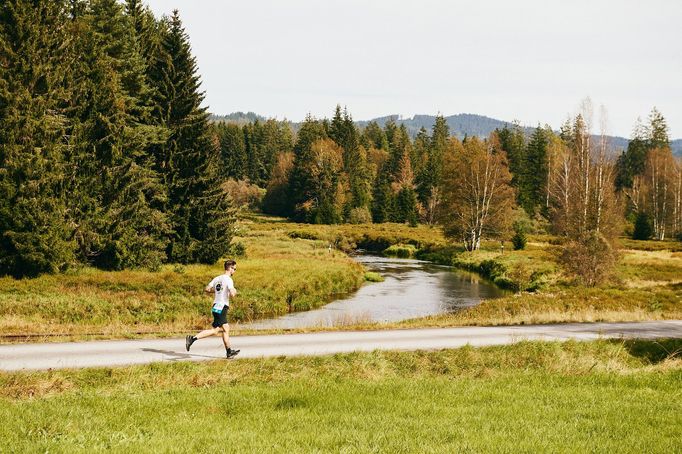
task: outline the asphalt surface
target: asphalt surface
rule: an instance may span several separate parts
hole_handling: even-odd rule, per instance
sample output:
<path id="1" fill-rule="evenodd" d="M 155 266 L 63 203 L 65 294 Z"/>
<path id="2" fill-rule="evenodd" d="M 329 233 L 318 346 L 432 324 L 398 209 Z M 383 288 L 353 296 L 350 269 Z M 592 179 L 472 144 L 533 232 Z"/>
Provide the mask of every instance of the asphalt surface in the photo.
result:
<path id="1" fill-rule="evenodd" d="M 495 327 L 472 327 L 363 331 L 348 331 L 296 334 L 243 336 L 232 337 L 232 348 L 242 350 L 235 359 L 284 356 L 321 355 L 357 351 L 390 350 L 432 350 L 472 346 L 503 345 L 525 340 L 561 341 L 570 339 L 581 340 L 591 340 L 601 338 L 682 338 L 682 320 L 621 323 L 584 323 Z M 225 354 L 221 339 L 214 337 L 196 341 L 189 352 L 185 351 L 185 339 L 159 339 L 100 341 L 73 343 L 53 343 L 0 345 L 0 369 L 5 371 L 118 366 L 173 361 L 200 361 L 222 359 Z"/>

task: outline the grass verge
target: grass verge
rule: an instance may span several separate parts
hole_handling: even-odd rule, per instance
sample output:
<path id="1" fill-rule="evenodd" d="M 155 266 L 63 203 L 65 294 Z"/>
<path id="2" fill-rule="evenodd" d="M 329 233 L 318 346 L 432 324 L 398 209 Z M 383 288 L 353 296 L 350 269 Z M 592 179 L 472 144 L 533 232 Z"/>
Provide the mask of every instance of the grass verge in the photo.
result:
<path id="1" fill-rule="evenodd" d="M 521 343 L 506 347 L 471 348 L 426 352 L 381 352 L 345 354 L 322 357 L 257 359 L 225 362 L 156 364 L 125 368 L 0 374 L 0 439 L 18 452 L 174 451 L 181 447 L 185 451 L 313 452 L 412 452 L 511 451 L 676 452 L 682 425 L 682 376 L 682 340 L 638 341 L 602 341 L 585 343 Z"/>

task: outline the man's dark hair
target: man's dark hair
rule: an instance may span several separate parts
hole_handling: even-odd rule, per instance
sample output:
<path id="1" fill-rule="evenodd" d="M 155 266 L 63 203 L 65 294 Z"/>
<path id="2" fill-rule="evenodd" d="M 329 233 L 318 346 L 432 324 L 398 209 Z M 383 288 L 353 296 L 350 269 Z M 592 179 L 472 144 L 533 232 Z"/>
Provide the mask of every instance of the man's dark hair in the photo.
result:
<path id="1" fill-rule="evenodd" d="M 236 266 L 236 261 L 234 260 L 226 260 L 224 263 L 224 268 L 226 271 L 229 267 Z"/>

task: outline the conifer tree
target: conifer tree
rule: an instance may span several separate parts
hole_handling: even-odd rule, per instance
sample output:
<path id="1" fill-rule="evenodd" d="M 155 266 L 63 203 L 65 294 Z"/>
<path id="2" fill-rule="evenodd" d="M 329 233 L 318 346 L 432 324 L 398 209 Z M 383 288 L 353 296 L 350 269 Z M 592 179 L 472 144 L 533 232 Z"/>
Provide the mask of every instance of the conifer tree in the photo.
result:
<path id="1" fill-rule="evenodd" d="M 500 143 L 502 149 L 506 152 L 509 165 L 509 169 L 512 175 L 512 186 L 518 188 L 522 185 L 524 162 L 525 164 L 525 135 L 519 123 L 514 122 L 511 128 L 506 126 L 501 130 L 496 130 Z"/>
<path id="2" fill-rule="evenodd" d="M 159 56 L 154 69 L 154 79 L 158 81 L 159 102 L 161 115 L 164 125 L 170 129 L 170 136 L 157 159 L 157 165 L 164 176 L 169 189 L 168 211 L 171 217 L 173 232 L 167 254 L 171 260 L 183 263 L 195 262 L 212 263 L 227 253 L 233 232 L 235 212 L 228 197 L 219 187 L 222 180 L 219 171 L 219 147 L 210 138 L 206 108 L 200 106 L 205 95 L 199 91 L 200 85 L 196 61 L 191 52 L 189 40 L 176 9 L 161 28 L 162 37 Z M 162 74 L 161 80 L 155 78 Z"/>
<path id="3" fill-rule="evenodd" d="M 221 172 L 223 179 L 232 178 L 240 180 L 246 177 L 247 160 L 245 138 L 245 134 L 246 127 L 243 128 L 235 124 L 230 124 L 220 123 L 215 126 L 220 145 L 221 155 Z"/>
<path id="4" fill-rule="evenodd" d="M 140 266 L 157 267 L 165 258 L 165 250 L 169 228 L 166 215 L 162 211 L 166 195 L 158 176 L 152 169 L 153 162 L 149 154 L 149 145 L 162 143 L 165 138 L 165 129 L 149 125 L 151 114 L 149 90 L 146 83 L 145 71 L 132 23 L 115 0 L 92 0 L 74 30 L 78 40 L 77 51 L 80 58 L 74 66 L 75 81 L 84 79 L 85 83 L 74 83 L 75 94 L 71 111 L 74 143 L 70 163 L 74 173 L 70 190 L 76 197 L 71 199 L 70 209 L 75 225 L 79 259 L 84 262 L 107 268 L 118 269 Z"/>
<path id="5" fill-rule="evenodd" d="M 546 189 L 548 166 L 547 156 L 549 143 L 546 131 L 539 126 L 535 130 L 530 139 L 526 148 L 525 155 L 525 164 L 521 172 L 521 182 L 519 186 L 519 204 L 527 212 L 529 216 L 533 216 L 538 208 L 543 206 L 546 194 Z"/>
<path id="6" fill-rule="evenodd" d="M 64 178 L 65 154 L 68 148 L 66 106 L 71 95 L 68 89 L 69 67 L 63 63 L 70 60 L 71 39 L 67 31 L 68 11 L 64 1 L 52 0 L 5 0 L 0 5 L 0 134 L 0 274 L 11 274 L 18 277 L 61 270 L 73 262 L 73 228 L 67 220 L 66 193 Z"/>
<path id="7" fill-rule="evenodd" d="M 422 205 L 428 207 L 433 207 L 426 215 L 427 221 L 433 221 L 440 202 L 439 197 L 444 161 L 448 147 L 449 137 L 449 128 L 445 119 L 442 115 L 438 115 L 434 124 L 423 162 L 417 175 L 417 194 Z M 417 143 L 422 144 L 420 143 L 427 138 L 425 131 L 423 131 Z"/>
<path id="8" fill-rule="evenodd" d="M 292 168 L 289 179 L 289 209 L 290 217 L 298 221 L 305 221 L 306 215 L 304 204 L 312 200 L 314 197 L 315 178 L 310 168 L 310 164 L 313 160 L 313 156 L 312 145 L 317 141 L 328 137 L 324 123 L 308 115 L 298 131 L 296 142 L 294 146 L 294 159 Z"/>
<path id="9" fill-rule="evenodd" d="M 367 149 L 374 148 L 380 150 L 388 150 L 388 140 L 384 131 L 375 121 L 370 121 L 365 128 L 360 136 L 360 140 L 363 146 Z"/>

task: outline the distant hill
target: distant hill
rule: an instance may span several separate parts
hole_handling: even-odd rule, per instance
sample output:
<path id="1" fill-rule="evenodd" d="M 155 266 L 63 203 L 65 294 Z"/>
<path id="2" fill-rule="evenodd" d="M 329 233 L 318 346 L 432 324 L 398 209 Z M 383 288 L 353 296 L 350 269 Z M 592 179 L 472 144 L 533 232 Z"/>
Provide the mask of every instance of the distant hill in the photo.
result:
<path id="1" fill-rule="evenodd" d="M 682 157 L 682 139 L 676 139 L 671 142 L 671 147 L 673 154 L 677 156 Z"/>
<path id="2" fill-rule="evenodd" d="M 461 139 L 467 136 L 487 137 L 495 129 L 502 129 L 506 125 L 511 126 L 512 122 L 504 121 L 480 115 L 464 113 L 445 117 L 451 134 Z M 402 118 L 398 115 L 389 115 L 365 121 L 355 121 L 360 128 L 364 128 L 370 121 L 374 121 L 382 127 L 389 121 L 393 120 L 399 125 L 404 124 L 410 136 L 414 138 L 423 126 L 429 133 L 435 122 L 436 116 L 430 115 L 415 115 L 411 118 Z M 241 124 L 252 122 L 256 120 L 265 121 L 266 117 L 250 112 L 235 112 L 228 115 L 211 115 L 211 121 L 231 122 Z M 617 136 L 608 136 L 611 151 L 616 153 L 627 148 L 630 139 Z M 671 141 L 671 147 L 674 155 L 682 157 L 682 138 Z M 523 127 L 527 134 L 532 134 L 535 127 Z M 300 123 L 291 123 L 293 130 L 298 130 Z"/>
<path id="3" fill-rule="evenodd" d="M 490 133 L 496 129 L 500 129 L 507 125 L 511 126 L 512 123 L 499 120 L 484 116 L 472 114 L 456 114 L 445 118 L 450 130 L 451 134 L 461 139 L 465 136 L 472 136 L 487 137 Z M 397 115 L 390 115 L 369 120 L 377 122 L 382 128 L 388 121 L 393 120 L 399 125 L 405 125 L 409 134 L 414 137 L 422 127 L 430 132 L 435 122 L 436 116 L 428 115 L 415 115 L 414 117 L 405 119 Z M 361 127 L 366 126 L 370 121 L 357 121 L 356 123 Z M 526 132 L 530 132 L 535 128 L 525 127 Z"/>
<path id="4" fill-rule="evenodd" d="M 210 114 L 210 120 L 216 122 L 222 122 L 242 124 L 252 123 L 256 121 L 266 121 L 267 118 L 257 114 L 253 112 L 234 112 L 227 115 L 220 115 Z"/>

